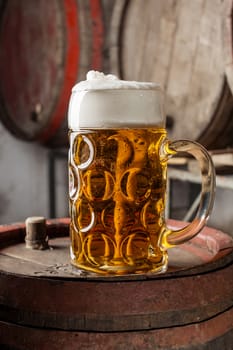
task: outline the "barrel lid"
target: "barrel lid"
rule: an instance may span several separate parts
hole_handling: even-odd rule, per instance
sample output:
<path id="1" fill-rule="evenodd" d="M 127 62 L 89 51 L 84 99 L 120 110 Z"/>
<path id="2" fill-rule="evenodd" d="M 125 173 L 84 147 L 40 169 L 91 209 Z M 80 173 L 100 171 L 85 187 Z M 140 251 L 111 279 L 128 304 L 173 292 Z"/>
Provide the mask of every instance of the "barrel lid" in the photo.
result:
<path id="1" fill-rule="evenodd" d="M 147 81 L 157 81 L 164 87 L 166 98 L 166 113 L 169 117 L 168 134 L 171 139 L 194 139 L 210 149 L 221 148 L 232 145 L 232 137 L 223 133 L 228 129 L 232 135 L 231 121 L 233 98 L 226 83 L 226 65 L 224 61 L 228 58 L 228 84 L 232 75 L 232 0 L 225 0 L 225 7 L 228 12 L 226 19 L 228 34 L 224 35 L 222 21 L 223 1 L 211 1 L 176 2 L 172 3 L 168 1 L 128 2 L 115 2 L 110 36 L 112 45 L 110 49 L 110 58 L 113 71 L 124 79 L 133 79 Z M 227 41 L 228 54 L 223 55 L 223 40 Z M 136 20 L 140 15 L 141 21 Z"/>
<path id="2" fill-rule="evenodd" d="M 168 250 L 169 258 L 169 267 L 167 272 L 161 275 L 150 273 L 137 275 L 115 276 L 103 276 L 88 272 L 72 267 L 69 256 L 69 251 L 70 241 L 68 236 L 70 219 L 66 218 L 60 219 L 46 220 L 46 230 L 50 240 L 50 249 L 45 251 L 33 251 L 26 249 L 24 241 L 26 233 L 26 228 L 25 224 L 14 224 L 7 226 L 0 226 L 0 260 L 2 264 L 1 271 L 7 273 L 12 273 L 18 276 L 26 276 L 36 278 L 40 277 L 65 279 L 108 281 L 116 282 L 121 280 L 124 281 L 163 279 L 181 276 L 190 276 L 210 271 L 216 268 L 221 268 L 233 260 L 233 238 L 227 234 L 213 228 L 205 227 L 198 235 L 188 242 L 179 246 Z M 184 227 L 186 223 L 173 220 L 168 220 L 169 227 L 173 229 Z M 19 269 L 19 262 L 26 259 L 29 264 L 22 264 Z M 34 222 L 34 218 L 30 218 L 25 221 Z M 12 263 L 5 264 L 5 260 Z"/>
<path id="3" fill-rule="evenodd" d="M 170 269 L 167 273 L 118 276 L 108 277 L 89 274 L 74 273 L 69 267 L 68 249 L 69 245 L 68 219 L 47 220 L 47 228 L 50 239 L 50 250 L 29 250 L 22 246 L 22 240 L 25 234 L 25 225 L 0 226 L 0 299 L 4 306 L 0 310 L 0 317 L 2 321 L 32 327 L 46 328 L 46 334 L 48 329 L 96 332 L 141 331 L 195 324 L 211 319 L 232 307 L 232 300 L 233 242 L 231 237 L 215 229 L 206 228 L 188 244 L 182 245 L 173 257 Z M 174 228 L 182 227 L 186 223 L 168 222 Z"/>

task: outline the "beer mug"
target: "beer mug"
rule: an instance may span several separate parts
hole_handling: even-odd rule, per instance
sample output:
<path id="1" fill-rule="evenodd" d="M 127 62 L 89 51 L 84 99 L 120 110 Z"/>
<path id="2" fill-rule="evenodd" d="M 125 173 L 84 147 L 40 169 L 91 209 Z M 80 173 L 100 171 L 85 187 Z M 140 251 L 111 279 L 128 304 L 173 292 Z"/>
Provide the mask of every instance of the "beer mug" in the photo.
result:
<path id="1" fill-rule="evenodd" d="M 91 71 L 87 76 L 87 80 L 79 83 L 73 88 L 68 111 L 70 148 L 69 153 L 69 185 L 71 253 L 71 262 L 75 267 L 104 275 L 113 275 L 166 272 L 168 264 L 167 249 L 185 242 L 195 236 L 205 225 L 213 204 L 215 181 L 215 171 L 209 154 L 200 144 L 187 140 L 169 141 L 165 127 L 165 117 L 163 109 L 163 93 L 159 85 L 152 83 L 132 82 L 119 80 L 114 76 Z M 183 228 L 174 231 L 167 227 L 165 217 L 167 173 L 167 165 L 169 158 L 180 152 L 186 152 L 196 158 L 199 163 L 202 175 L 202 192 L 198 211 L 194 220 Z"/>

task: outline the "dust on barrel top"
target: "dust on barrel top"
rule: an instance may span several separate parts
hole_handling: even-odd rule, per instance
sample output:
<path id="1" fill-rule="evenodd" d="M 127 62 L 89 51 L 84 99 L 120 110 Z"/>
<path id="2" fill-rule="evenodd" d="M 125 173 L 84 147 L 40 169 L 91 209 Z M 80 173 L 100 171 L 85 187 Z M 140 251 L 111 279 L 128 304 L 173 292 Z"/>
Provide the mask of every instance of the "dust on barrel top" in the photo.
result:
<path id="1" fill-rule="evenodd" d="M 69 251 L 70 242 L 69 235 L 69 218 L 63 218 L 61 219 L 46 220 L 46 228 L 49 239 L 49 249 L 45 250 L 35 250 L 26 248 L 25 241 L 25 224 L 21 223 L 20 224 L 4 225 L 0 226 L 0 273 L 6 273 L 31 276 L 36 277 L 63 278 L 109 280 L 138 280 L 160 278 L 166 278 L 170 276 L 180 276 L 191 275 L 210 271 L 214 268 L 220 268 L 233 261 L 233 241 L 232 237 L 218 230 L 212 228 L 206 227 L 195 237 L 191 241 L 176 247 L 169 250 L 169 266 L 168 270 L 165 274 L 157 275 L 148 273 L 139 275 L 113 276 L 104 277 L 88 272 L 81 271 L 70 264 Z M 185 225 L 185 223 L 172 220 L 169 220 L 169 226 L 175 229 Z"/>

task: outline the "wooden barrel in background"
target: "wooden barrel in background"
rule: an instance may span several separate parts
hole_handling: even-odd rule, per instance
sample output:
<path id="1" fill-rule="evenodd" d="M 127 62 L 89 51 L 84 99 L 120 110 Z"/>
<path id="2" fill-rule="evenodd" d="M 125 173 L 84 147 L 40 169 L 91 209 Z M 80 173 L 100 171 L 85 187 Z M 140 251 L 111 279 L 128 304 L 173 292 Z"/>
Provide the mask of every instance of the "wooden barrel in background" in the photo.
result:
<path id="1" fill-rule="evenodd" d="M 198 141 L 208 148 L 222 148 L 233 145 L 233 96 L 226 81 L 225 68 L 225 60 L 223 49 L 224 34 L 222 30 L 223 20 L 223 2 L 216 0 L 174 1 L 133 0 L 122 2 L 116 2 L 114 10 L 111 38 L 113 49 L 111 56 L 113 70 L 120 75 L 123 79 L 149 81 L 157 81 L 163 86 L 166 96 L 165 103 L 168 120 L 169 135 L 173 139 L 187 138 Z M 232 40 L 226 43 L 232 53 Z"/>
<path id="2" fill-rule="evenodd" d="M 26 248 L 24 241 L 25 237 L 25 224 L 16 224 L 0 227 L 0 344 L 2 349 L 27 350 L 58 350 L 62 349 L 111 350 L 155 350 L 210 350 L 214 349 L 229 350 L 233 342 L 233 242 L 231 237 L 219 231 L 207 227 L 190 242 L 169 251 L 169 271 L 160 275 L 147 274 L 116 277 L 105 277 L 83 272 L 71 267 L 69 257 L 68 219 L 47 220 L 47 230 L 51 250 L 33 250 Z M 170 222 L 173 228 L 179 227 L 185 223 Z"/>
<path id="3" fill-rule="evenodd" d="M 7 128 L 16 136 L 25 140 L 38 141 L 51 146 L 64 146 L 68 144 L 67 131 L 67 109 L 72 86 L 79 80 L 84 79 L 86 72 L 90 69 L 103 70 L 103 37 L 104 31 L 102 10 L 100 1 L 66 0 L 8 0 L 1 7 L 0 52 L 0 117 Z"/>
<path id="4" fill-rule="evenodd" d="M 40 142 L 48 146 L 67 146 L 67 108 L 72 86 L 78 81 L 84 79 L 87 71 L 93 69 L 116 73 L 120 78 L 127 79 L 159 82 L 164 88 L 166 96 L 165 104 L 168 121 L 169 136 L 173 139 L 187 138 L 199 141 L 209 149 L 224 148 L 233 145 L 233 97 L 229 87 L 232 56 L 232 0 L 195 0 L 190 3 L 186 1 L 140 0 L 49 0 L 8 0 L 1 1 L 0 40 L 0 117 L 5 125 L 13 134 L 22 139 Z M 223 45 L 228 54 L 224 54 Z"/>
<path id="5" fill-rule="evenodd" d="M 228 83 L 230 87 L 232 94 L 233 92 L 233 1 L 231 0 L 223 0 L 223 7 L 222 11 L 223 17 L 223 39 L 224 37 L 223 43 L 224 55 L 226 70 L 226 74 Z"/>

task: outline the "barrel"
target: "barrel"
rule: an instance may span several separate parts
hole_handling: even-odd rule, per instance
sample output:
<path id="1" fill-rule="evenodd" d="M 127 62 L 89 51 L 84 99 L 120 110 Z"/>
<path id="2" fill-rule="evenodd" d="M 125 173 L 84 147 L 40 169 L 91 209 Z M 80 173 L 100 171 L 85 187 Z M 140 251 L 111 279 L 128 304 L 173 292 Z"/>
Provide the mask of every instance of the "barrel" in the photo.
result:
<path id="1" fill-rule="evenodd" d="M 145 1 L 137 0 L 115 2 L 110 38 L 111 42 L 110 55 L 112 70 L 126 80 L 157 81 L 162 85 L 166 96 L 165 102 L 169 135 L 173 139 L 190 139 L 198 141 L 209 149 L 224 148 L 233 145 L 233 98 L 226 75 L 226 56 L 223 50 L 223 41 L 230 55 L 228 55 L 228 67 L 230 62 L 232 67 L 232 0 L 219 1 L 214 0 L 177 1 L 149 0 Z M 228 30 L 223 30 L 223 22 L 227 18 Z M 226 14 L 223 20 L 223 8 Z"/>
<path id="2" fill-rule="evenodd" d="M 8 0 L 0 2 L 0 75 L 0 118 L 9 131 L 22 140 L 39 142 L 49 147 L 68 147 L 67 128 L 67 117 L 68 103 L 72 86 L 84 78 L 89 69 L 102 70 L 107 73 L 116 73 L 121 79 L 159 82 L 163 88 L 166 96 L 165 103 L 169 135 L 171 139 L 190 139 L 198 141 L 209 149 L 224 148 L 233 146 L 233 107 L 231 67 L 232 59 L 232 19 L 231 14 L 232 0 L 201 0 L 189 1 L 136 0 L 102 1 L 98 0 Z"/>
<path id="3" fill-rule="evenodd" d="M 103 70 L 103 37 L 104 29 L 102 8 L 99 0 L 47 0 L 8 0 L 1 3 L 0 34 L 0 118 L 9 131 L 19 138 L 29 141 L 37 141 L 51 147 L 60 147 L 68 145 L 67 130 L 67 115 L 68 103 L 72 88 L 78 80 L 84 79 L 87 71 L 91 69 Z"/>
<path id="4" fill-rule="evenodd" d="M 223 46 L 225 62 L 227 80 L 231 90 L 232 93 L 233 91 L 233 1 L 231 0 L 223 0 L 223 8 L 222 12 L 223 20 Z"/>
<path id="5" fill-rule="evenodd" d="M 38 350 L 49 349 L 71 349 L 146 350 L 158 349 L 207 350 L 213 349 L 230 350 L 233 341 L 233 242 L 230 236 L 220 231 L 207 227 L 197 236 L 188 243 L 169 250 L 169 267 L 167 272 L 159 275 L 148 274 L 105 277 L 85 272 L 71 266 L 69 258 L 68 218 L 47 221 L 46 228 L 49 239 L 49 249 L 40 250 L 28 249 L 25 245 L 25 227 L 24 223 L 0 226 L 0 340 L 1 348 L 12 349 Z M 170 221 L 169 225 L 174 229 L 183 226 L 184 222 Z"/>

